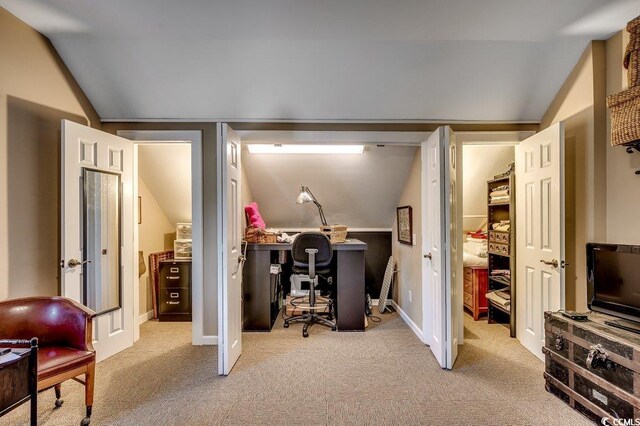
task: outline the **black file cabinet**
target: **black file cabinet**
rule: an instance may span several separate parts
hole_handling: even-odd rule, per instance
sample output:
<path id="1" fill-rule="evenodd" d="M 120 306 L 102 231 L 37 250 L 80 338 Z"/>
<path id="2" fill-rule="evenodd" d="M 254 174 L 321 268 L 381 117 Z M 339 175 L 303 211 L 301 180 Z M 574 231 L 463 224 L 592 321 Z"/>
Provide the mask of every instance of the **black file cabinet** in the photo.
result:
<path id="1" fill-rule="evenodd" d="M 192 321 L 191 296 L 191 261 L 178 260 L 173 259 L 160 262 L 159 277 L 158 317 L 160 321 Z"/>

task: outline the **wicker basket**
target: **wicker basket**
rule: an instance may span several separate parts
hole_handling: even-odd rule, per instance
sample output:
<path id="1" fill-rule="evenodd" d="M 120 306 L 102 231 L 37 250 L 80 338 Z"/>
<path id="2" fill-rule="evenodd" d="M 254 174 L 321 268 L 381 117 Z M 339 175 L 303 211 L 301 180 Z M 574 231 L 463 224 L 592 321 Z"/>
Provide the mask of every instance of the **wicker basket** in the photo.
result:
<path id="1" fill-rule="evenodd" d="M 245 233 L 244 240 L 248 243 L 253 243 L 268 244 L 277 242 L 277 237 L 280 233 L 273 232 L 263 229 L 251 226 L 245 228 Z"/>
<path id="2" fill-rule="evenodd" d="M 627 144 L 637 144 L 640 140 L 640 86 L 636 86 L 614 95 L 607 97 L 607 107 L 611 109 L 611 143 L 613 146 Z"/>
<path id="3" fill-rule="evenodd" d="M 328 225 L 326 226 L 321 226 L 320 229 L 321 232 L 327 235 L 332 243 L 341 243 L 346 242 L 347 234 L 347 226 L 343 225 Z"/>
<path id="4" fill-rule="evenodd" d="M 640 85 L 640 16 L 628 23 L 626 29 L 630 35 L 630 40 L 626 48 L 624 59 L 624 66 L 627 70 L 627 76 L 629 89 Z"/>

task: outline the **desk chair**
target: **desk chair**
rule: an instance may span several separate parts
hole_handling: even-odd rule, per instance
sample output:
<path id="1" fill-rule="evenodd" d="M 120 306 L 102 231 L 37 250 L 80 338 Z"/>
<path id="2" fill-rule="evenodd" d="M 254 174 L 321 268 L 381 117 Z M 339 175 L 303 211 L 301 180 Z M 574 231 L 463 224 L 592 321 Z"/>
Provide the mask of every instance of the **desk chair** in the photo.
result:
<path id="1" fill-rule="evenodd" d="M 320 309 L 326 309 L 327 303 L 316 304 L 316 294 L 315 290 L 318 283 L 318 275 L 330 274 L 330 266 L 333 255 L 333 250 L 329 238 L 324 234 L 317 232 L 305 232 L 298 235 L 293 242 L 291 251 L 293 263 L 293 274 L 308 275 L 310 280 L 309 287 L 309 301 L 308 312 L 285 319 L 284 327 L 288 328 L 290 322 L 304 322 L 303 333 L 303 337 L 308 337 L 308 330 L 311 325 L 316 324 L 320 324 L 329 327 L 334 331 L 336 330 L 336 324 L 333 320 L 333 301 L 328 299 L 329 313 L 322 313 L 316 312 Z"/>

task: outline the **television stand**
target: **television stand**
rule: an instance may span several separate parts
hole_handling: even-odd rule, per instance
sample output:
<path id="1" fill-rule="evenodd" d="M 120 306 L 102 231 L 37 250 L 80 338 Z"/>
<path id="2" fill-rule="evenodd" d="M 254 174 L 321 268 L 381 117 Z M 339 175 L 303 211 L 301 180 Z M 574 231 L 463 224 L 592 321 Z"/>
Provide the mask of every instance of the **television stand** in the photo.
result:
<path id="1" fill-rule="evenodd" d="M 606 320 L 603 322 L 607 325 L 635 333 L 640 334 L 640 323 L 625 320 L 617 319 L 615 320 Z"/>

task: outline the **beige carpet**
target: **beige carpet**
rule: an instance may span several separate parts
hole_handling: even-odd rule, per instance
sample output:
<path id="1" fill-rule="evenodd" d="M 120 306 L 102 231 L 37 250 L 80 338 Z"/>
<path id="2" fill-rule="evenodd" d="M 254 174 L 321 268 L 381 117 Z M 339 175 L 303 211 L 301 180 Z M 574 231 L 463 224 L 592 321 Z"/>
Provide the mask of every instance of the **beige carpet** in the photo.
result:
<path id="1" fill-rule="evenodd" d="M 314 424 L 402 424 L 573 425 L 590 424 L 585 419 L 545 391 L 542 375 L 544 365 L 509 336 L 505 327 L 465 318 L 466 340 L 453 371 L 441 371 L 427 347 L 422 344 L 396 313 L 386 313 L 382 323 L 372 323 L 366 333 L 336 333 L 319 326 L 312 327 L 310 338 L 302 339 L 300 324 L 284 330 L 280 320 L 271 333 L 247 333 L 243 339 L 243 354 L 230 377 L 217 377 L 217 347 L 193 347 L 190 343 L 190 324 L 147 322 L 141 326 L 141 339 L 131 348 L 97 365 L 96 396 L 92 425 L 105 425 Z M 60 409 L 53 409 L 54 396 L 52 390 L 39 395 L 39 422 L 44 425 L 78 425 L 84 414 L 82 386 L 69 382 L 62 386 L 65 402 Z M 27 424 L 29 407 L 23 406 L 0 420 L 0 424 Z"/>

